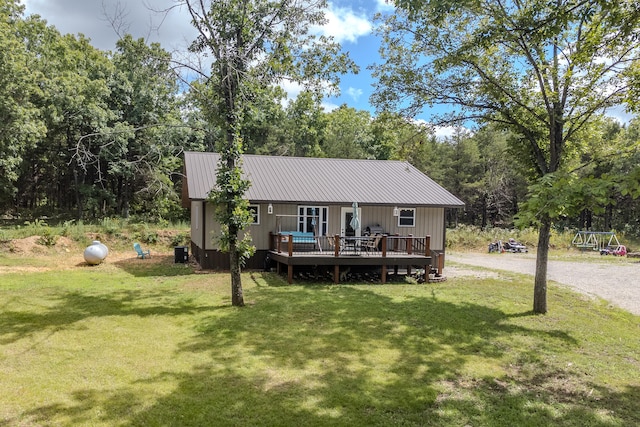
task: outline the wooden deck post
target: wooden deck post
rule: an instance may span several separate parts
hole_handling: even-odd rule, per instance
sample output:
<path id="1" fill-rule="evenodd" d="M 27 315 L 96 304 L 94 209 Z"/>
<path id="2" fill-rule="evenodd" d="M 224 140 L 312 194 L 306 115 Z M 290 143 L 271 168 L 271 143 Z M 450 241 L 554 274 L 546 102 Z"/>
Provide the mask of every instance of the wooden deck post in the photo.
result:
<path id="1" fill-rule="evenodd" d="M 383 258 L 387 256 L 387 241 L 388 243 L 387 236 L 383 234 L 381 247 L 382 251 L 382 256 Z"/>
<path id="2" fill-rule="evenodd" d="M 292 265 L 288 265 L 288 283 L 291 284 L 292 284 L 293 280 L 293 267 Z"/>
<path id="3" fill-rule="evenodd" d="M 335 257 L 339 257 L 340 249 L 340 236 L 337 234 L 333 236 L 334 242 L 334 255 Z"/>
<path id="4" fill-rule="evenodd" d="M 290 258 L 293 254 L 293 235 L 290 234 L 288 237 L 288 254 Z"/>
<path id="5" fill-rule="evenodd" d="M 410 234 L 406 237 L 406 247 L 407 253 L 408 255 L 412 255 L 413 249 L 413 236 L 414 235 Z M 407 277 L 412 275 L 411 274 L 412 269 L 410 264 L 408 265 L 407 266 Z"/>
<path id="6" fill-rule="evenodd" d="M 387 253 L 387 246 L 388 242 L 387 237 L 386 235 L 383 235 L 382 240 L 382 257 L 386 259 Z M 387 269 L 387 265 L 383 264 L 381 268 L 381 282 L 382 284 L 386 283 Z"/>
<path id="7" fill-rule="evenodd" d="M 282 240 L 282 236 L 279 232 L 277 235 L 278 236 L 277 241 L 277 252 L 280 253 L 282 252 L 281 247 Z"/>
<path id="8" fill-rule="evenodd" d="M 443 272 L 445 257 L 444 251 L 442 254 L 441 252 L 438 258 L 438 266 L 437 271 L 439 276 L 441 276 Z"/>
<path id="9" fill-rule="evenodd" d="M 430 244 L 431 236 L 426 234 L 425 239 L 425 257 L 432 257 L 431 253 Z M 429 279 L 429 275 L 431 268 L 433 264 L 433 259 L 431 259 L 431 264 L 429 265 L 425 265 L 424 270 L 424 278 L 425 284 Z"/>
<path id="10" fill-rule="evenodd" d="M 428 235 L 425 238 L 425 255 L 426 257 L 430 257 L 431 255 L 430 243 L 431 237 L 432 236 Z"/>

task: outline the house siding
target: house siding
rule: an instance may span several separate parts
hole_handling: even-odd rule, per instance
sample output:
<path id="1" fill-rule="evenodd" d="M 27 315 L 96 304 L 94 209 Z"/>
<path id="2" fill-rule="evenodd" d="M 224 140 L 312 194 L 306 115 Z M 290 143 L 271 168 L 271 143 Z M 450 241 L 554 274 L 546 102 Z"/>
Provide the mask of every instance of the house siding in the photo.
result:
<path id="1" fill-rule="evenodd" d="M 434 208 L 416 207 L 415 227 L 398 227 L 398 218 L 393 216 L 393 207 L 385 206 L 361 206 L 361 229 L 363 233 L 367 226 L 381 226 L 386 234 L 403 236 L 412 235 L 418 237 L 431 236 L 431 249 L 440 251 L 444 251 L 444 208 Z M 251 235 L 253 243 L 257 250 L 269 250 L 269 232 L 277 232 L 277 221 L 278 215 L 291 215 L 281 219 L 281 231 L 288 231 L 295 230 L 297 226 L 297 220 L 298 204 L 273 204 L 273 214 L 267 214 L 268 204 L 254 204 L 260 206 L 260 224 L 249 226 L 247 230 Z M 219 251 L 219 246 L 215 238 L 220 232 L 220 226 L 213 217 L 214 206 L 207 202 L 206 209 L 206 229 L 204 234 L 198 230 L 194 230 L 193 241 L 197 246 L 207 251 Z M 341 208 L 350 206 L 340 205 L 328 205 L 328 235 L 341 234 Z M 199 208 L 201 212 L 205 210 L 203 206 L 196 206 L 192 205 L 192 224 L 194 224 L 195 218 L 194 210 Z M 203 246 L 202 239 L 203 235 L 207 237 Z"/>
<path id="2" fill-rule="evenodd" d="M 203 232 L 202 228 L 203 208 L 204 202 L 200 201 L 191 201 L 191 241 L 196 245 L 201 248 L 203 248 Z"/>

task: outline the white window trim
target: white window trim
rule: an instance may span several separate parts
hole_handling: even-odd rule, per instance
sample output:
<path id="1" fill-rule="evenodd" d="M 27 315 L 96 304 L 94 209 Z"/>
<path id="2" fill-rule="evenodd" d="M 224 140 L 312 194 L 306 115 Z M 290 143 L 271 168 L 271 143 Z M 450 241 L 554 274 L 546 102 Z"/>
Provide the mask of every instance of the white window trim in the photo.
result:
<path id="1" fill-rule="evenodd" d="M 416 208 L 399 208 L 398 223 L 398 227 L 409 228 L 415 227 L 416 219 Z M 412 225 L 401 224 L 401 219 L 408 219 L 409 217 L 404 216 L 403 218 L 402 213 L 406 211 L 412 211 L 413 213 L 412 218 L 411 216 L 412 221 Z"/>
<path id="2" fill-rule="evenodd" d="M 306 212 L 308 208 L 315 209 L 319 209 L 319 218 L 320 224 L 317 224 L 322 231 L 324 225 L 328 231 L 329 229 L 329 206 L 302 205 L 298 205 L 297 210 L 297 229 L 301 228 L 300 227 L 302 217 L 307 218 Z M 322 216 L 323 210 L 326 210 L 326 216 Z M 302 208 L 304 213 L 301 218 L 300 212 Z M 306 219 L 304 222 L 306 223 Z"/>
<path id="3" fill-rule="evenodd" d="M 249 225 L 260 225 L 260 205 L 249 205 L 249 207 L 250 209 L 255 208 L 256 210 L 255 209 L 256 214 L 254 218 L 257 220 L 253 222 Z"/>

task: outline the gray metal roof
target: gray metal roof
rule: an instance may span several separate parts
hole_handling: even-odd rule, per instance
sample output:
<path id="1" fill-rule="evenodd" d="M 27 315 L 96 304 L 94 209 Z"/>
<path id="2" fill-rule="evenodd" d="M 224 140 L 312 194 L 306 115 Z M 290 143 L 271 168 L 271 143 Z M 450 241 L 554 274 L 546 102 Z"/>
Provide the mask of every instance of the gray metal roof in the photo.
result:
<path id="1" fill-rule="evenodd" d="M 463 207 L 464 203 L 417 169 L 407 162 L 380 160 L 362 160 L 249 155 L 242 155 L 244 177 L 252 182 L 246 196 L 253 203 L 270 202 L 328 204 L 350 204 L 356 201 L 361 204 L 372 205 L 399 205 L 445 207 Z M 210 190 L 214 187 L 216 180 L 216 170 L 219 158 L 218 153 L 185 152 L 185 167 L 189 199 L 200 200 L 206 199 Z"/>

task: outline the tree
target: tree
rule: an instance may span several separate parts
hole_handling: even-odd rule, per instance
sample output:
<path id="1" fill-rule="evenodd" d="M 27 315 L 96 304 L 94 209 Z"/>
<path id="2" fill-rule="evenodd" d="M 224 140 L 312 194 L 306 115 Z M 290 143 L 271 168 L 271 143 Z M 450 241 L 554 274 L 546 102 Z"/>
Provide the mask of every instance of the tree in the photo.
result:
<path id="1" fill-rule="evenodd" d="M 17 205 L 34 210 L 42 209 L 50 216 L 57 212 L 71 212 L 74 205 L 78 210 L 77 218 L 82 218 L 83 207 L 91 207 L 98 211 L 102 203 L 91 197 L 94 186 L 94 175 L 88 175 L 71 159 L 79 137 L 84 134 L 91 133 L 106 126 L 109 119 L 113 117 L 107 102 L 109 91 L 107 81 L 112 72 L 112 65 L 106 55 L 90 45 L 89 40 L 82 36 L 67 35 L 63 36 L 53 27 L 37 16 L 30 16 L 17 27 L 30 53 L 29 69 L 36 74 L 40 93 L 32 99 L 33 104 L 37 106 L 43 123 L 46 127 L 46 133 L 27 149 L 22 162 Z"/>
<path id="2" fill-rule="evenodd" d="M 517 213 L 517 202 L 524 193 L 525 176 L 521 171 L 521 167 L 509 153 L 507 141 L 509 137 L 509 132 L 497 130 L 494 125 L 484 126 L 474 133 L 473 138 L 477 143 L 480 153 L 482 168 L 477 187 L 481 220 L 479 224 L 483 227 L 490 225 L 499 226 L 513 223 L 513 215 Z"/>
<path id="3" fill-rule="evenodd" d="M 147 45 L 143 39 L 134 40 L 132 36 L 126 34 L 116 43 L 116 51 L 111 55 L 110 72 L 103 77 L 107 91 L 100 99 L 108 111 L 108 117 L 101 122 L 81 120 L 83 126 L 92 125 L 91 129 L 75 136 L 73 161 L 77 166 L 77 188 L 83 197 L 79 198 L 79 209 L 98 215 L 117 214 L 126 217 L 136 213 L 147 219 L 160 219 L 178 211 L 179 202 L 173 183 L 170 178 L 172 173 L 179 169 L 177 155 L 185 138 L 177 97 L 178 89 L 176 76 L 171 67 L 171 56 L 156 43 Z M 87 111 L 98 110 L 95 106 Z M 89 205 L 83 206 L 85 198 Z M 85 115 L 75 114 L 81 118 Z"/>
<path id="4" fill-rule="evenodd" d="M 41 91 L 38 85 L 37 73 L 32 71 L 28 65 L 33 58 L 16 29 L 21 25 L 23 8 L 17 0 L 3 0 L 0 4 L 0 205 L 4 205 L 15 196 L 19 170 L 25 151 L 36 143 L 37 139 L 44 135 L 45 127 L 40 118 L 40 111 L 34 103 L 34 99 L 41 96 Z"/>
<path id="5" fill-rule="evenodd" d="M 343 105 L 338 108 L 328 113 L 323 150 L 328 157 L 335 158 L 347 158 L 356 159 L 373 158 L 375 153 L 371 152 L 372 138 L 370 130 L 371 116 L 369 112 L 364 110 L 358 110 Z"/>
<path id="6" fill-rule="evenodd" d="M 323 110 L 318 99 L 310 91 L 304 91 L 298 95 L 296 99 L 290 101 L 286 109 L 286 115 L 285 134 L 286 142 L 285 147 L 281 148 L 280 154 L 303 157 L 323 157 L 322 147 L 326 125 L 326 114 Z"/>
<path id="7" fill-rule="evenodd" d="M 254 93 L 263 93 L 264 89 L 287 79 L 300 83 L 307 89 L 319 94 L 325 90 L 327 81 L 335 83 L 330 86 L 337 90 L 337 74 L 356 68 L 346 55 L 340 53 L 340 46 L 330 38 L 313 34 L 312 27 L 326 23 L 324 11 L 327 5 L 325 0 L 215 0 L 179 0 L 176 6 L 186 6 L 198 35 L 189 49 L 195 53 L 206 53 L 211 63 L 210 72 L 201 69 L 200 84 L 196 86 L 201 106 L 208 119 L 223 129 L 224 138 L 219 148 L 220 156 L 215 187 L 209 197 L 217 205 L 216 216 L 223 229 L 220 239 L 221 247 L 229 252 L 231 276 L 232 306 L 244 306 L 244 301 L 241 280 L 241 265 L 253 248 L 247 239 L 239 240 L 239 233 L 249 224 L 250 216 L 244 194 L 250 183 L 243 178 L 240 159 L 243 149 L 243 116 L 252 102 Z"/>
<path id="8" fill-rule="evenodd" d="M 559 176 L 566 172 L 565 163 L 580 144 L 580 132 L 596 114 L 623 102 L 629 92 L 625 74 L 631 64 L 639 60 L 638 19 L 640 12 L 633 1 L 614 2 L 595 0 L 525 0 L 521 1 L 471 0 L 395 0 L 397 14 L 386 18 L 380 30 L 384 37 L 381 53 L 386 62 L 375 67 L 374 75 L 380 80 L 372 101 L 382 108 L 401 107 L 406 114 L 414 114 L 430 104 L 450 105 L 451 111 L 433 118 L 438 123 L 492 122 L 514 134 L 509 144 L 527 164 L 531 179 L 540 183 L 537 189 L 552 187 L 555 181 L 569 182 Z M 571 200 L 561 206 L 537 204 L 542 209 L 534 213 L 539 235 L 534 288 L 533 312 L 547 313 L 547 267 L 550 232 L 553 220 L 560 215 L 558 208 L 566 212 Z"/>

